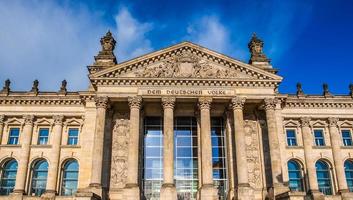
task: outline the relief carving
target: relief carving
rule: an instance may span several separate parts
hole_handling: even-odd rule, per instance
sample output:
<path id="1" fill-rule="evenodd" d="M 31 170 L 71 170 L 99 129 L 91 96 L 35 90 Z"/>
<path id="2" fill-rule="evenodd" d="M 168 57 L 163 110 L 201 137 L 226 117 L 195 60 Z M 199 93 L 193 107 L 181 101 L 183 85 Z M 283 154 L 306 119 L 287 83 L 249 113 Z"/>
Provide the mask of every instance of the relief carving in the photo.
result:
<path id="1" fill-rule="evenodd" d="M 120 189 L 125 187 L 127 175 L 127 171 L 128 163 L 127 165 L 128 152 L 129 122 L 128 117 L 127 115 L 117 114 L 117 116 L 115 119 L 113 131 L 112 153 L 111 176 L 111 184 L 112 188 Z"/>
<path id="2" fill-rule="evenodd" d="M 260 154 L 260 146 L 258 137 L 258 133 L 259 131 L 257 127 L 257 121 L 245 120 L 244 123 L 246 149 L 248 168 L 249 180 L 249 184 L 254 188 L 261 188 L 263 184 L 262 183 L 261 161 Z"/>
<path id="3" fill-rule="evenodd" d="M 157 66 L 148 67 L 143 70 L 135 73 L 137 77 L 158 78 L 186 78 L 190 77 L 195 78 L 233 78 L 237 77 L 237 73 L 235 70 L 218 68 L 212 65 L 207 61 L 203 60 L 189 52 L 183 52 L 170 59 L 163 62 Z"/>

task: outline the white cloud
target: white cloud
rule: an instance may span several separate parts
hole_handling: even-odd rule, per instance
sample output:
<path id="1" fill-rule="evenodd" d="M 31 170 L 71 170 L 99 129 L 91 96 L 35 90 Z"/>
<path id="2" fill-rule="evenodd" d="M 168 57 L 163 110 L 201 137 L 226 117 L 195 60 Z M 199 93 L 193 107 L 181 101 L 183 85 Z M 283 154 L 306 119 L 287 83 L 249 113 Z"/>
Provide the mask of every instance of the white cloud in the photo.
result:
<path id="1" fill-rule="evenodd" d="M 40 90 L 58 90 L 61 80 L 67 79 L 69 89 L 76 90 L 84 90 L 88 88 L 88 83 L 86 66 L 93 63 L 93 56 L 96 55 L 99 49 L 99 38 L 103 35 L 106 30 L 98 21 L 99 16 L 82 6 L 78 9 L 73 10 L 72 8 L 57 4 L 53 1 L 0 1 L 0 26 L 2 30 L 0 33 L 0 43 L 2 47 L 0 50 L 0 81 L 10 78 L 12 82 L 12 88 L 15 90 L 30 90 L 34 78 L 40 81 Z"/>
<path id="2" fill-rule="evenodd" d="M 126 7 L 122 7 L 119 11 L 115 18 L 116 23 L 117 27 L 116 26 L 117 32 L 117 56 L 119 61 L 122 61 L 133 58 L 152 51 L 153 49 L 150 40 L 146 38 L 146 34 L 154 27 L 151 23 L 144 23 L 140 22 L 135 18 L 130 13 Z"/>

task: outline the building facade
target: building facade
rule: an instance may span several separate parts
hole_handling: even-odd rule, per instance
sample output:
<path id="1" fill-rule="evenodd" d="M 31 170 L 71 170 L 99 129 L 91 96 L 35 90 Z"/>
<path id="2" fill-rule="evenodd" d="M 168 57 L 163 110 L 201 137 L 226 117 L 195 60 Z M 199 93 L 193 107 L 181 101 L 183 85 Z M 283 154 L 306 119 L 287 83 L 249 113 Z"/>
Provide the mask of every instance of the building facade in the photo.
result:
<path id="1" fill-rule="evenodd" d="M 254 35 L 249 42 L 251 57 L 248 64 L 188 42 L 184 42 L 119 64 L 113 52 L 116 42 L 109 31 L 101 40 L 102 49 L 95 58 L 94 64 L 88 67 L 90 85 L 88 91 L 68 92 L 65 80 L 58 91 L 52 92 L 39 91 L 39 81 L 34 81 L 31 91 L 11 91 L 10 81 L 6 81 L 0 96 L 0 199 L 57 199 L 78 200 L 99 199 L 122 200 L 192 200 L 197 199 L 204 200 L 293 199 L 297 200 L 312 199 L 353 200 L 353 150 L 352 142 L 353 120 L 353 85 L 349 95 L 334 95 L 329 92 L 328 86 L 324 85 L 322 95 L 307 95 L 297 84 L 297 94 L 280 94 L 277 89 L 283 78 L 277 75 L 263 51 L 263 42 Z"/>

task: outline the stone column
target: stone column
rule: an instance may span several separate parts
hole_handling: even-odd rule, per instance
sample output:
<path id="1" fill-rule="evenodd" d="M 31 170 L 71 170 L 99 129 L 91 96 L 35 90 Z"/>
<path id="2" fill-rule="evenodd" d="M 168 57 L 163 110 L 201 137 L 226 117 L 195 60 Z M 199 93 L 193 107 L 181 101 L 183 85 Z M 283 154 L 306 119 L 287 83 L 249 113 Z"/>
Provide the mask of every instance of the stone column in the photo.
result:
<path id="1" fill-rule="evenodd" d="M 329 132 L 331 141 L 332 151 L 333 156 L 336 175 L 338 182 L 338 189 L 340 193 L 345 193 L 349 192 L 348 189 L 347 183 L 345 178 L 344 163 L 344 162 L 341 155 L 341 146 L 342 142 L 341 140 L 341 136 L 339 132 L 337 122 L 338 122 L 338 118 L 328 118 L 329 126 Z"/>
<path id="2" fill-rule="evenodd" d="M 243 111 L 244 104 L 246 99 L 241 97 L 234 97 L 232 100 L 232 104 L 234 120 L 234 132 L 236 158 L 237 172 L 237 177 L 238 181 L 237 192 L 238 199 L 248 199 L 252 195 L 249 183 L 248 176 L 247 155 L 246 155 L 245 132 L 244 128 Z"/>
<path id="3" fill-rule="evenodd" d="M 278 137 L 277 127 L 275 111 L 277 100 L 275 99 L 267 98 L 269 99 L 265 99 L 266 120 L 267 122 L 268 130 L 268 134 L 270 153 L 271 159 L 272 181 L 272 190 L 274 191 L 270 191 L 271 194 L 275 196 L 280 193 L 285 192 L 284 190 L 281 165 L 283 164 L 281 162 L 280 149 Z"/>
<path id="4" fill-rule="evenodd" d="M 129 135 L 128 154 L 128 170 L 127 183 L 125 189 L 124 196 L 125 200 L 140 200 L 140 192 L 138 182 L 138 170 L 139 170 L 138 166 L 139 160 L 139 138 L 140 132 L 139 134 L 140 118 L 140 111 L 142 100 L 141 96 L 135 96 L 133 97 L 129 97 L 128 100 L 130 108 L 130 131 Z"/>
<path id="5" fill-rule="evenodd" d="M 161 200 L 176 200 L 177 196 L 176 189 L 174 183 L 174 127 L 173 123 L 174 117 L 174 113 L 175 97 L 162 97 L 162 103 L 164 112 L 163 129 L 163 176 L 164 174 L 163 184 L 161 190 Z"/>
<path id="6" fill-rule="evenodd" d="M 231 200 L 235 199 L 235 172 L 234 164 L 235 164 L 234 160 L 234 156 L 233 151 L 234 153 L 233 133 L 233 129 L 231 124 L 232 124 L 234 120 L 232 118 L 232 112 L 228 108 L 226 112 L 225 111 L 226 123 L 225 129 L 226 131 L 226 140 L 227 160 L 227 182 L 229 186 L 228 189 L 227 200 Z"/>
<path id="7" fill-rule="evenodd" d="M 24 121 L 24 125 L 20 136 L 21 140 L 20 142 L 21 146 L 21 152 L 19 156 L 18 163 L 18 168 L 16 178 L 16 182 L 15 186 L 14 191 L 13 193 L 18 194 L 24 194 L 25 190 L 25 186 L 29 161 L 30 151 L 30 147 L 33 130 L 33 124 L 34 116 L 32 115 L 25 115 L 24 117 L 23 115 Z"/>
<path id="8" fill-rule="evenodd" d="M 102 162 L 103 164 L 103 153 L 104 135 L 105 123 L 106 111 L 108 104 L 108 97 L 98 97 L 95 99 L 96 105 L 96 123 L 94 139 L 93 147 L 92 162 L 92 167 L 91 180 L 90 187 L 101 188 Z M 99 191 L 96 192 L 100 193 Z"/>
<path id="9" fill-rule="evenodd" d="M 0 144 L 2 144 L 3 133 L 4 125 L 4 115 L 0 115 Z"/>
<path id="10" fill-rule="evenodd" d="M 51 138 L 52 144 L 51 155 L 49 171 L 48 172 L 48 176 L 46 190 L 46 196 L 51 196 L 51 197 L 55 196 L 56 193 L 57 195 L 56 186 L 59 170 L 60 154 L 60 150 L 61 140 L 63 128 L 63 122 L 64 116 L 62 115 L 55 115 L 54 117 L 53 115 L 54 124 L 52 136 L 52 140 Z"/>
<path id="11" fill-rule="evenodd" d="M 321 196 L 322 198 L 322 193 L 320 193 L 318 187 L 317 178 L 314 159 L 312 155 L 313 150 L 312 145 L 313 147 L 313 139 L 311 130 L 310 125 L 310 120 L 312 120 L 308 117 L 302 117 L 301 120 L 302 133 L 304 150 L 306 167 L 307 172 L 306 173 L 306 177 L 308 178 L 309 186 L 309 191 L 312 196 L 313 199 L 320 199 Z"/>
<path id="12" fill-rule="evenodd" d="M 199 100 L 200 117 L 201 127 L 201 156 L 202 178 L 202 184 L 200 194 L 200 199 L 205 200 L 214 200 L 218 199 L 217 191 L 213 183 L 213 177 L 212 154 L 211 132 L 210 113 L 210 109 L 212 98 L 208 97 L 201 97 Z"/>

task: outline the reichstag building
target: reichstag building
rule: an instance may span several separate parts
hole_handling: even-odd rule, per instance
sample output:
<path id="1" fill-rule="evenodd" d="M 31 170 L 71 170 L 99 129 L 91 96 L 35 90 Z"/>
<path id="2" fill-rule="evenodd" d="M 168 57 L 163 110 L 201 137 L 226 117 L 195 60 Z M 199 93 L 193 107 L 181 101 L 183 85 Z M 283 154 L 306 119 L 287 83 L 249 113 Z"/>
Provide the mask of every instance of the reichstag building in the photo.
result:
<path id="1" fill-rule="evenodd" d="M 93 64 L 88 66 L 89 86 L 86 91 L 67 91 L 65 79 L 55 92 L 40 91 L 40 83 L 36 79 L 29 91 L 12 91 L 10 80 L 6 80 L 0 94 L 0 199 L 25 200 L 210 200 L 353 200 L 353 149 L 352 142 L 353 120 L 353 84 L 346 95 L 335 95 L 330 93 L 328 85 L 324 84 L 322 95 L 307 95 L 298 82 L 296 94 L 282 94 L 277 91 L 282 80 L 263 51 L 264 42 L 255 35 L 251 37 L 248 46 L 250 53 L 249 63 L 245 63 L 192 43 L 183 42 L 119 64 L 113 52 L 118 46 L 109 31 L 100 41 L 102 49 L 94 58 Z"/>

